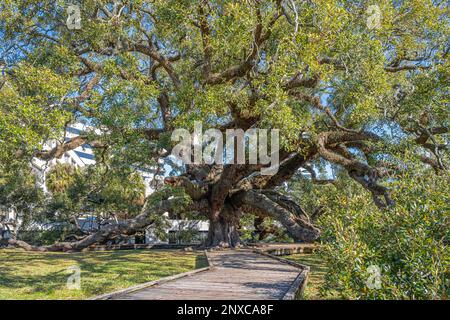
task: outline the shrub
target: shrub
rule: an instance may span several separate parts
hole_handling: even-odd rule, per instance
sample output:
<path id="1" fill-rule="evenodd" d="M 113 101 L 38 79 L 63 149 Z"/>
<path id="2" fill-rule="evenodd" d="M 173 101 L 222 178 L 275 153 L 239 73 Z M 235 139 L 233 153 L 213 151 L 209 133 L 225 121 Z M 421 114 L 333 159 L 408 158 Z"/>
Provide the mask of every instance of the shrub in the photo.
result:
<path id="1" fill-rule="evenodd" d="M 370 196 L 360 189 L 351 187 L 351 197 L 338 192 L 328 197 L 329 211 L 319 220 L 324 231 L 322 239 L 323 245 L 320 253 L 330 267 L 328 271 L 323 292 L 337 291 L 342 298 L 355 299 L 445 299 L 448 295 L 448 264 L 449 260 L 448 241 L 448 176 L 424 176 L 406 177 L 391 183 L 396 204 L 395 208 L 383 211 L 378 210 L 372 203 Z M 376 276 L 379 269 L 380 277 Z M 377 285 L 376 280 L 381 281 Z"/>

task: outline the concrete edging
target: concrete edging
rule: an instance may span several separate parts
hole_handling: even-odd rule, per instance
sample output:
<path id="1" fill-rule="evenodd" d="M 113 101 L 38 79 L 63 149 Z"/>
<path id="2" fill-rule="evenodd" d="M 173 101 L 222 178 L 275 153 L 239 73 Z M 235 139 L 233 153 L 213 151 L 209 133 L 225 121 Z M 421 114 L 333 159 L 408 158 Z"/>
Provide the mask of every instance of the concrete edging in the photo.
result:
<path id="1" fill-rule="evenodd" d="M 266 256 L 279 261 L 293 266 L 297 268 L 301 269 L 301 271 L 296 278 L 292 283 L 290 287 L 281 300 L 295 300 L 296 298 L 300 298 L 303 294 L 306 287 L 309 274 L 310 270 L 309 266 L 285 259 L 279 257 L 265 252 L 261 250 L 253 250 L 253 252 Z"/>
<path id="2" fill-rule="evenodd" d="M 167 244 L 115 244 L 111 245 L 98 245 L 89 247 L 84 249 L 83 251 L 88 252 L 108 251 L 119 250 L 141 250 L 145 249 L 174 250 L 180 250 L 188 248 L 194 246 L 191 245 Z"/>
<path id="3" fill-rule="evenodd" d="M 319 246 L 315 244 L 302 245 L 294 246 L 296 245 L 279 246 L 281 245 L 272 246 L 269 244 L 265 244 L 267 245 L 253 246 L 247 246 L 250 248 L 256 250 L 258 250 L 277 256 L 289 255 L 303 253 L 312 253 L 319 248 Z"/>

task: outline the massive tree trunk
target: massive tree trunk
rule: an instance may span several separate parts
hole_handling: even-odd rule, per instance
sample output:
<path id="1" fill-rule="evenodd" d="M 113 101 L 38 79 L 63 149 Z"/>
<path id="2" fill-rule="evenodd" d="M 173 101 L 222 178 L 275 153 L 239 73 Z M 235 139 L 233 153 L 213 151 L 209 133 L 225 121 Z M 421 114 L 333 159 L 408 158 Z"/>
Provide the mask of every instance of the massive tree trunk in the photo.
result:
<path id="1" fill-rule="evenodd" d="M 221 213 L 218 217 L 212 217 L 209 221 L 210 225 L 209 226 L 208 236 L 205 245 L 208 247 L 235 247 L 240 245 L 240 239 L 238 231 L 239 225 L 239 220 L 240 216 L 239 212 L 230 205 L 225 205 Z"/>

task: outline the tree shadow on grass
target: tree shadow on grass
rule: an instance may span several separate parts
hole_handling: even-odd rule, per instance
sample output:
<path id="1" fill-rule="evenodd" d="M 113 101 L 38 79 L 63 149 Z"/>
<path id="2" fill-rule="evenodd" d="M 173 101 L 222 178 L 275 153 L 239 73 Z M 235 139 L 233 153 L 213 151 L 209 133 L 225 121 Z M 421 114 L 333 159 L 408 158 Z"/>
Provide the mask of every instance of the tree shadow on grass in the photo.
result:
<path id="1" fill-rule="evenodd" d="M 0 276 L 0 289 L 7 290 L 22 289 L 21 295 L 32 299 L 47 298 L 57 291 L 61 291 L 64 298 L 91 296 L 150 281 L 163 277 L 192 270 L 195 263 L 195 269 L 207 266 L 206 257 L 201 253 L 189 253 L 177 251 L 145 251 L 129 251 L 74 253 L 32 253 L 19 251 L 17 252 L 8 252 L 5 256 L 7 262 L 3 267 Z M 68 277 L 72 274 L 67 268 L 72 265 L 80 266 L 81 274 L 81 291 L 73 294 L 67 291 L 66 285 Z"/>
<path id="2" fill-rule="evenodd" d="M 62 290 L 66 287 L 67 280 L 71 273 L 67 272 L 66 269 L 56 271 L 47 273 L 48 274 L 32 275 L 19 275 L 13 272 L 3 272 L 0 276 L 0 287 L 5 287 L 11 289 L 16 289 L 27 288 L 26 292 L 33 293 L 38 293 L 43 296 L 50 295 L 54 292 L 58 290 Z"/>
<path id="3" fill-rule="evenodd" d="M 195 263 L 195 269 L 199 269 L 201 268 L 208 267 L 208 263 L 207 258 L 205 255 L 206 254 L 199 254 L 196 256 Z"/>

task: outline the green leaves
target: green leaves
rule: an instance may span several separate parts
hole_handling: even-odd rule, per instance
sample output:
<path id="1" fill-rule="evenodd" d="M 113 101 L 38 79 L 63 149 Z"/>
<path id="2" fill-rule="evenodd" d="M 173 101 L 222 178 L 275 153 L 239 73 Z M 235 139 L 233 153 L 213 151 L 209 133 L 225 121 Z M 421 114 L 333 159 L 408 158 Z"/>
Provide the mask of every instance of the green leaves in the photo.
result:
<path id="1" fill-rule="evenodd" d="M 61 75 L 45 67 L 39 66 L 33 66 L 27 63 L 20 63 L 13 71 L 12 75 L 6 77 L 6 83 L 0 90 L 0 139 L 2 143 L 0 147 L 0 161 L 13 157 L 20 150 L 26 154 L 36 149 L 40 149 L 44 139 L 60 137 L 64 123 L 70 119 L 70 113 L 61 108 L 61 104 L 70 92 L 71 84 Z"/>
<path id="2" fill-rule="evenodd" d="M 240 112 L 259 118 L 258 125 L 280 129 L 283 147 L 294 150 L 299 131 L 320 131 L 329 119 L 306 103 L 296 101 L 282 86 L 295 75 L 305 78 L 317 78 L 316 86 L 297 87 L 296 91 L 319 97 L 327 103 L 342 125 L 359 129 L 393 114 L 401 119 L 408 115 L 420 113 L 425 105 L 431 104 L 441 118 L 447 116 L 443 89 L 448 81 L 448 63 L 441 53 L 448 29 L 448 13 L 443 6 L 427 0 L 415 0 L 396 3 L 389 1 L 347 1 L 325 0 L 295 3 L 281 2 L 283 9 L 272 1 L 239 2 L 226 0 L 204 2 L 203 7 L 196 1 L 126 1 L 118 7 L 111 2 L 90 0 L 81 2 L 82 30 L 69 30 L 64 24 L 66 18 L 65 1 L 4 1 L 0 29 L 3 39 L 19 44 L 24 42 L 30 44 L 14 50 L 17 61 L 27 60 L 26 69 L 17 69 L 17 96 L 36 98 L 35 104 L 55 103 L 68 94 L 75 96 L 80 94 L 94 74 L 100 75 L 100 82 L 90 91 L 90 98 L 77 108 L 97 111 L 88 120 L 109 127 L 127 127 L 161 126 L 161 111 L 156 100 L 162 89 L 169 93 L 171 114 L 176 114 L 173 125 L 186 128 L 195 120 L 202 119 L 211 126 L 222 124 L 232 116 L 231 103 Z M 218 74 L 226 70 L 237 70 L 249 57 L 250 66 L 246 72 L 225 83 L 210 85 L 205 83 L 204 66 L 210 64 L 211 73 Z M 433 70 L 386 72 L 386 65 L 402 61 L 420 64 L 422 58 L 431 62 L 435 56 L 441 59 Z M 181 80 L 176 86 L 168 73 L 168 67 L 161 64 L 162 60 L 141 50 L 135 50 L 135 45 L 152 47 L 160 57 L 170 60 L 170 71 Z M 406 96 L 399 105 L 392 99 L 399 87 L 417 87 L 415 92 Z M 375 29 L 369 26 L 369 5 L 377 6 L 380 15 Z M 56 127 L 67 119 L 66 115 L 55 113 L 62 121 L 52 124 Z M 204 31 L 198 24 L 202 21 L 207 24 Z M 209 51 L 209 61 L 205 60 L 205 51 Z M 34 119 L 34 123 L 42 123 L 44 119 Z M 323 63 L 325 57 L 334 63 Z M 87 67 L 82 61 L 91 61 Z M 65 105 L 65 111 L 74 106 Z"/>
<path id="3" fill-rule="evenodd" d="M 46 183 L 48 189 L 51 193 L 46 208 L 47 212 L 52 213 L 58 212 L 59 219 L 66 222 L 70 220 L 73 216 L 77 216 L 81 213 L 88 213 L 92 215 L 98 215 L 106 219 L 112 213 L 121 218 L 130 218 L 139 213 L 144 203 L 145 191 L 145 186 L 142 176 L 135 172 L 130 168 L 114 168 L 113 170 L 100 166 L 92 166 L 81 169 L 76 169 L 69 165 L 63 165 L 59 164 L 52 168 L 48 174 Z"/>
<path id="4" fill-rule="evenodd" d="M 343 298 L 358 299 L 442 299 L 447 295 L 446 272 L 446 261 L 450 258 L 447 243 L 449 237 L 448 228 L 448 216 L 446 198 L 448 194 L 448 177 L 443 177 L 422 175 L 405 177 L 400 181 L 393 183 L 396 205 L 394 209 L 387 211 L 380 211 L 376 209 L 369 198 L 360 191 L 355 190 L 349 186 L 345 189 L 351 190 L 351 197 L 337 195 L 336 198 L 328 197 L 326 204 L 329 208 L 319 222 L 324 229 L 323 244 L 321 253 L 331 268 L 327 275 L 325 290 L 333 291 L 337 290 Z M 371 265 L 377 265 L 381 270 L 381 286 L 378 290 L 367 287 L 368 276 L 365 270 Z"/>

